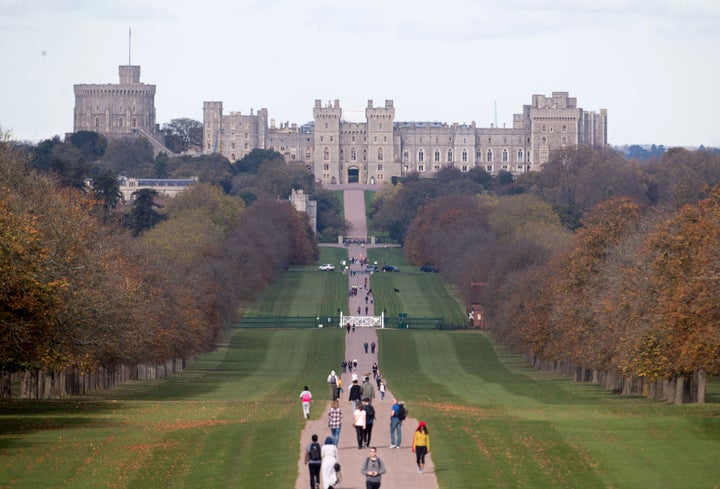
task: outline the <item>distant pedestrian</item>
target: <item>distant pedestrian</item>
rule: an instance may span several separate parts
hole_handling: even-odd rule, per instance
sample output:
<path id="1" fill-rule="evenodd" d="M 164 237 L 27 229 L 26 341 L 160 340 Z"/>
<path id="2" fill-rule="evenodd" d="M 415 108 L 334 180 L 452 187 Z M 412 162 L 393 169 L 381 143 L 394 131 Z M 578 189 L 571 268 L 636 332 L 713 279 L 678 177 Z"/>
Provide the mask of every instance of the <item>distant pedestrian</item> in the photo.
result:
<path id="1" fill-rule="evenodd" d="M 373 341 L 371 344 L 371 353 L 375 354 L 376 345 L 377 344 Z M 377 365 L 375 365 L 375 373 L 377 370 Z"/>
<path id="2" fill-rule="evenodd" d="M 358 448 L 362 450 L 365 433 L 366 423 L 366 413 L 361 402 L 358 403 L 354 412 L 354 424 L 356 433 Z"/>
<path id="3" fill-rule="evenodd" d="M 368 315 L 369 308 L 366 304 L 365 309 L 365 315 Z"/>
<path id="4" fill-rule="evenodd" d="M 304 386 L 303 390 L 299 396 L 301 400 L 304 418 L 309 420 L 310 408 L 310 404 L 312 401 L 312 395 L 308 388 L 308 386 Z"/>
<path id="5" fill-rule="evenodd" d="M 320 472 L 322 460 L 322 450 L 320 445 L 318 442 L 318 434 L 313 434 L 311 438 L 312 442 L 307 446 L 305 456 L 305 464 L 308 465 L 310 478 L 310 489 L 318 489 L 320 486 Z"/>
<path id="6" fill-rule="evenodd" d="M 355 330 L 355 323 L 352 323 L 352 331 L 354 334 Z"/>
<path id="7" fill-rule="evenodd" d="M 372 432 L 375 416 L 375 411 L 374 407 L 370 404 L 370 400 L 366 398 L 367 399 L 363 399 L 363 407 L 365 411 L 366 415 L 366 424 L 365 428 L 363 441 L 365 446 L 369 447 L 371 442 Z"/>
<path id="8" fill-rule="evenodd" d="M 347 330 L 348 335 L 349 334 L 351 329 L 351 325 L 350 322 L 347 322 L 346 326 Z"/>
<path id="9" fill-rule="evenodd" d="M 335 468 L 338 463 L 338 450 L 331 437 L 327 437 L 321 451 L 322 459 L 321 465 L 322 481 L 322 489 L 333 489 L 338 480 L 337 474 Z"/>
<path id="10" fill-rule="evenodd" d="M 364 350 L 366 354 L 368 353 L 368 349 L 369 345 L 366 341 L 363 346 L 364 346 Z"/>
<path id="11" fill-rule="evenodd" d="M 328 426 L 330 429 L 333 443 L 338 446 L 342 423 L 342 410 L 339 405 L 339 400 L 335 400 L 331 402 L 331 406 L 328 412 Z"/>
<path id="12" fill-rule="evenodd" d="M 419 473 L 423 473 L 425 464 L 425 456 L 430 450 L 430 440 L 425 421 L 421 421 L 415 431 L 412 446 L 412 450 L 416 455 L 416 461 Z"/>
<path id="13" fill-rule="evenodd" d="M 336 394 L 335 399 L 339 399 L 342 392 L 343 391 L 342 386 L 342 380 L 340 376 L 339 375 L 337 379 L 337 383 Z"/>
<path id="14" fill-rule="evenodd" d="M 384 400 L 386 389 L 384 380 L 381 379 L 380 381 L 380 385 L 379 389 L 378 389 L 380 393 L 381 401 L 385 401 Z"/>
<path id="15" fill-rule="evenodd" d="M 381 477 L 386 471 L 385 466 L 381 459 L 377 457 L 377 451 L 375 447 L 371 447 L 370 450 L 370 455 L 364 462 L 361 468 L 361 473 L 366 476 L 366 489 L 380 489 Z"/>
<path id="16" fill-rule="evenodd" d="M 392 399 L 393 403 L 391 408 L 390 433 L 391 443 L 390 448 L 400 448 L 402 437 L 402 422 L 406 415 L 405 406 L 398 403 L 397 399 Z"/>
<path id="17" fill-rule="evenodd" d="M 362 398 L 362 390 L 356 379 L 353 382 L 349 392 L 349 400 L 352 405 L 352 410 L 355 411 L 356 407 L 360 402 Z"/>
<path id="18" fill-rule="evenodd" d="M 363 382 L 361 386 L 362 392 L 362 399 L 368 399 L 371 404 L 375 397 L 375 389 L 373 385 L 367 376 L 363 378 Z"/>
<path id="19" fill-rule="evenodd" d="M 330 399 L 333 400 L 337 399 L 337 383 L 338 377 L 333 369 L 327 378 L 327 382 L 329 386 L 330 392 Z"/>
<path id="20" fill-rule="evenodd" d="M 355 372 L 357 371 L 358 361 L 357 359 L 353 359 L 352 363 L 353 367 L 353 372 Z"/>

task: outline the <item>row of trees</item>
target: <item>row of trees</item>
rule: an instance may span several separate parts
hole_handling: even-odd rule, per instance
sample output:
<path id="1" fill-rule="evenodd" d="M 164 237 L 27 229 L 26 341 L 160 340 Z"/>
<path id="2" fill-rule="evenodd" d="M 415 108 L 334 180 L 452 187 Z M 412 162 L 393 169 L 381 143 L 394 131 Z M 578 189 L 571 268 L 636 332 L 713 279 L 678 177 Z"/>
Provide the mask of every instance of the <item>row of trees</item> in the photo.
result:
<path id="1" fill-rule="evenodd" d="M 167 203 L 160 223 L 134 237 L 114 219 L 108 219 L 108 210 L 90 192 L 61 185 L 54 177 L 32 170 L 26 158 L 6 141 L 0 144 L 0 293 L 0 361 L 2 396 L 10 396 L 10 373 L 45 373 L 58 380 L 52 373 L 64 371 L 88 372 L 104 369 L 111 378 L 118 367 L 144 363 L 163 364 L 169 360 L 188 357 L 214 347 L 221 327 L 234 319 L 241 301 L 251 300 L 270 283 L 284 264 L 313 263 L 317 258 L 317 244 L 305 216 L 296 212 L 288 202 L 262 197 L 247 207 L 241 199 L 224 194 L 219 187 L 200 184 Z M 62 395 L 71 388 L 71 381 L 45 392 L 27 392 L 27 396 Z"/>
<path id="2" fill-rule="evenodd" d="M 455 285 L 469 303 L 482 302 L 494 336 L 514 351 L 526 354 L 539 366 L 561 369 L 581 380 L 592 380 L 626 393 L 638 393 L 678 402 L 690 400 L 703 401 L 705 375 L 720 375 L 720 288 L 720 187 L 710 188 L 707 183 L 717 184 L 720 171 L 719 155 L 672 150 L 651 168 L 641 167 L 606 151 L 573 150 L 561 153 L 541 171 L 502 188 L 506 194 L 478 192 L 442 182 L 409 180 L 376 195 L 375 211 L 389 205 L 412 217 L 403 238 L 406 256 L 412 264 L 433 264 L 442 270 L 444 279 Z M 423 196 L 433 195 L 419 204 Z"/>

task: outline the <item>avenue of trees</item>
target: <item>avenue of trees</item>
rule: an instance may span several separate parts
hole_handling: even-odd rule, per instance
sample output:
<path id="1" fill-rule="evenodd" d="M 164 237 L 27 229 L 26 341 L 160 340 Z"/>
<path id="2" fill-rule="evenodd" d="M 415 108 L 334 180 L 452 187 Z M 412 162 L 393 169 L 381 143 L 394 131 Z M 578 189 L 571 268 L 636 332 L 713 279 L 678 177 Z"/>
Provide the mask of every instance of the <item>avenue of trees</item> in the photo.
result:
<path id="1" fill-rule="evenodd" d="M 674 402 L 704 402 L 706 377 L 720 374 L 720 154 L 671 149 L 658 161 L 642 166 L 612 151 L 585 149 L 557 152 L 541 172 L 523 176 L 508 186 L 493 180 L 470 184 L 468 176 L 450 172 L 436 180 L 409 178 L 376 194 L 372 217 L 390 233 L 401 237 L 407 259 L 417 265 L 431 264 L 442 270 L 442 277 L 460 292 L 468 304 L 482 303 L 492 336 L 513 351 L 527 356 L 537 367 L 561 370 L 579 380 L 596 382 L 621 393 L 642 395 Z"/>
<path id="2" fill-rule="evenodd" d="M 317 243 L 304 214 L 300 214 L 287 202 L 261 194 L 249 205 L 215 185 L 199 184 L 158 208 L 156 196 L 146 195 L 148 210 L 159 216 L 143 227 L 131 230 L 127 224 L 135 207 L 112 209 L 92 191 L 72 185 L 62 172 L 31 168 L 29 152 L 6 141 L 0 141 L 0 310 L 0 397 L 11 397 L 11 379 L 20 378 L 22 397 L 41 398 L 84 392 L 143 375 L 159 375 L 161 370 L 176 370 L 195 354 L 214 348 L 222 327 L 233 321 L 242 302 L 254 299 L 286 264 L 312 264 L 318 257 Z"/>

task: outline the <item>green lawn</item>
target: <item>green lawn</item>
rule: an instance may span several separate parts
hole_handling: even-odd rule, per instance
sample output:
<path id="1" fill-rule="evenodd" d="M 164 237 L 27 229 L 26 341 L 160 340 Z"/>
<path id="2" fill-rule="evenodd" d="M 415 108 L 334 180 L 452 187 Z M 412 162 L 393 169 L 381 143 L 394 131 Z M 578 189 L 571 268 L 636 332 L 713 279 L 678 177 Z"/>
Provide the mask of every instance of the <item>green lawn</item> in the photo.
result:
<path id="1" fill-rule="evenodd" d="M 300 434 L 304 425 L 298 395 L 306 383 L 317 398 L 326 399 L 326 373 L 342 361 L 345 332 L 340 328 L 305 329 L 233 330 L 218 350 L 201 356 L 181 374 L 158 382 L 131 382 L 91 398 L 56 401 L 0 401 L 0 488 L 226 488 L 294 487 Z M 412 416 L 427 421 L 432 438 L 432 453 L 441 489 L 508 488 L 638 488 L 715 488 L 720 482 L 720 392 L 713 382 L 707 405 L 669 405 L 643 399 L 613 395 L 597 386 L 572 382 L 558 375 L 533 371 L 520 358 L 497 351 L 484 333 L 387 329 L 379 331 L 379 362 L 394 394 L 406 400 Z M 316 266 L 291 267 L 252 309 L 259 315 L 303 315 L 319 309 L 334 312 L 335 304 L 346 304 L 347 277 L 339 272 L 319 272 Z M 408 267 L 398 249 L 371 250 L 371 258 L 401 266 L 401 273 L 374 273 L 372 283 L 375 298 L 391 310 L 435 316 L 452 313 L 453 301 L 436 274 L 422 274 Z M 324 261 L 342 260 L 345 248 L 322 248 Z M 314 409 L 311 414 L 316 420 L 322 413 Z"/>

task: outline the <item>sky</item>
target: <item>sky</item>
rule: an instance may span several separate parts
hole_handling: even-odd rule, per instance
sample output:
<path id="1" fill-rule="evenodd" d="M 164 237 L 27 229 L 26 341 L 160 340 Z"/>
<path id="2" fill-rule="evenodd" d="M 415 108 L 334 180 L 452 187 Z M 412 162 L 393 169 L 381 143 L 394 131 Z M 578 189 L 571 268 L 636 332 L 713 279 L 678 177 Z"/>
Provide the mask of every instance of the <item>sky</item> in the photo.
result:
<path id="1" fill-rule="evenodd" d="M 338 100 L 348 117 L 362 112 L 370 99 L 377 106 L 393 99 L 397 121 L 475 122 L 480 127 L 512 125 L 512 118 L 539 93 L 568 92 L 584 110 L 608 110 L 608 140 L 611 145 L 720 146 L 720 1 L 711 0 L 237 0 L 0 0 L 0 45 L 3 67 L 0 77 L 0 128 L 14 139 L 34 142 L 73 131 L 74 83 L 118 83 L 118 65 L 141 65 L 141 82 L 156 85 L 155 105 L 158 124 L 185 117 L 202 121 L 203 101 L 222 101 L 224 112 L 266 109 L 277 124 L 285 122 L 303 124 L 311 120 L 314 100 Z"/>

